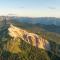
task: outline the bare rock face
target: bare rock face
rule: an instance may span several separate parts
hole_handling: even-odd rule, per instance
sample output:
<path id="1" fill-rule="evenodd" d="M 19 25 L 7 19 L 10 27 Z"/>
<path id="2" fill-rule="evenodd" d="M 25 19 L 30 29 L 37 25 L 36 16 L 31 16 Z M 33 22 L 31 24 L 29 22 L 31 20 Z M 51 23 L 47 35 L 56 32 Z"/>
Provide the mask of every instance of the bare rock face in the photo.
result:
<path id="1" fill-rule="evenodd" d="M 9 35 L 15 39 L 18 38 L 20 38 L 26 42 L 30 44 L 32 44 L 32 46 L 33 46 L 47 50 L 50 50 L 50 43 L 46 40 L 41 37 L 40 37 L 36 34 L 27 32 L 27 31 L 20 28 L 16 27 L 12 25 L 10 25 L 9 29 L 8 27 Z"/>

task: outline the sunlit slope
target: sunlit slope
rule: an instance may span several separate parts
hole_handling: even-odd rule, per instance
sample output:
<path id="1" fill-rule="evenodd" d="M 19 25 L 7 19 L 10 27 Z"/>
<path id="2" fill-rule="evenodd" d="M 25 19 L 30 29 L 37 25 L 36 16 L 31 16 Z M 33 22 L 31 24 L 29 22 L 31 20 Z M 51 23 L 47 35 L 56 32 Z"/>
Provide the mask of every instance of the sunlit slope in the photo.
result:
<path id="1" fill-rule="evenodd" d="M 10 43 L 12 46 L 11 47 L 14 45 L 14 49 L 17 49 L 17 48 L 15 48 L 16 47 L 16 45 L 18 46 L 19 44 L 17 44 L 17 42 L 20 42 L 21 39 L 28 43 L 28 44 L 31 44 L 32 46 L 35 46 L 35 47 L 41 48 L 46 50 L 50 50 L 50 45 L 49 42 L 41 37 L 40 37 L 37 34 L 34 34 L 34 33 L 30 33 L 25 30 L 23 30 L 24 29 L 19 28 L 12 25 L 10 25 L 10 27 L 8 29 L 9 34 L 13 38 L 12 43 Z M 13 49 L 13 48 L 7 49 L 10 50 Z M 18 50 L 20 49 L 18 48 Z M 10 46 L 9 44 L 8 45 Z M 16 41 L 18 41 L 16 42 Z M 15 45 L 14 44 L 15 44 Z M 13 50 L 12 51 L 13 51 Z"/>

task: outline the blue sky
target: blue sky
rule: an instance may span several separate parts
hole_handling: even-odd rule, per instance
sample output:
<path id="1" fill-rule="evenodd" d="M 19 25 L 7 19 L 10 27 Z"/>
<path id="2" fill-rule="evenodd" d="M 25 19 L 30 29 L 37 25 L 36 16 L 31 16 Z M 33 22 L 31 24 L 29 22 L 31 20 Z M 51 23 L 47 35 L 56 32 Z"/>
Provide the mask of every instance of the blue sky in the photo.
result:
<path id="1" fill-rule="evenodd" d="M 24 16 L 33 17 L 42 17 L 40 16 L 45 17 L 45 16 L 52 17 L 60 17 L 60 0 L 0 0 L 0 15 L 4 15 L 13 14 L 20 16 Z"/>

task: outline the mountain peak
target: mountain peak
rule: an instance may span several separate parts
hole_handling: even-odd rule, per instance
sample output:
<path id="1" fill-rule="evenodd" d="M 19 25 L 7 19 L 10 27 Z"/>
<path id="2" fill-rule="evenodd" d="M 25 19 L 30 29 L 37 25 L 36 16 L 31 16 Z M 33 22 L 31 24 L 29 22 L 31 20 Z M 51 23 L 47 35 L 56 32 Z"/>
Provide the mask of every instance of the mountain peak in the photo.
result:
<path id="1" fill-rule="evenodd" d="M 8 29 L 9 33 L 9 35 L 15 39 L 18 38 L 20 38 L 26 42 L 30 44 L 32 44 L 32 46 L 33 46 L 47 50 L 50 50 L 50 43 L 45 39 L 41 37 L 40 37 L 36 34 L 27 32 L 27 31 L 17 27 L 12 25 L 12 23 Z"/>

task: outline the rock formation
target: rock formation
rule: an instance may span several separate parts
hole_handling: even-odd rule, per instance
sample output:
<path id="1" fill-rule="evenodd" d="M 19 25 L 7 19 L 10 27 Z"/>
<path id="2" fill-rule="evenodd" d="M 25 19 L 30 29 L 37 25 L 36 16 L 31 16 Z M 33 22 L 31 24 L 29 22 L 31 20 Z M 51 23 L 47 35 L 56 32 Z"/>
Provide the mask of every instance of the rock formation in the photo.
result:
<path id="1" fill-rule="evenodd" d="M 27 31 L 20 28 L 16 27 L 11 24 L 9 28 L 8 27 L 9 35 L 15 39 L 18 38 L 20 38 L 26 42 L 30 44 L 32 44 L 32 46 L 33 46 L 47 50 L 50 50 L 50 43 L 45 39 L 41 37 L 40 37 L 36 34 L 27 32 Z"/>

